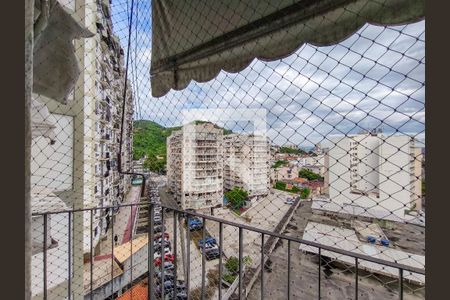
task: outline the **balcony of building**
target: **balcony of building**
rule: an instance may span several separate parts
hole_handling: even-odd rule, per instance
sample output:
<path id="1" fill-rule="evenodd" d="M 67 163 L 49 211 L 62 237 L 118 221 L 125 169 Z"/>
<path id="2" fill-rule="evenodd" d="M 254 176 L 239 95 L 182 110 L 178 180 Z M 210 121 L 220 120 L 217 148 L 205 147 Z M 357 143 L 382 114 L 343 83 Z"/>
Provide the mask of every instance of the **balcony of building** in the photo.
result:
<path id="1" fill-rule="evenodd" d="M 46 298 L 58 298 L 119 299 L 133 293 L 136 299 L 163 299 L 174 296 L 196 298 L 216 297 L 220 299 L 269 298 L 271 291 L 266 288 L 268 272 L 261 269 L 270 268 L 270 257 L 278 243 L 287 244 L 284 276 L 278 279 L 287 300 L 297 293 L 296 272 L 302 272 L 302 266 L 296 265 L 290 258 L 299 253 L 304 253 L 305 258 L 313 262 L 315 269 L 308 269 L 314 279 L 310 288 L 310 296 L 319 297 L 329 291 L 327 267 L 332 261 L 338 262 L 341 267 L 352 274 L 353 280 L 345 283 L 347 292 L 355 297 L 368 291 L 366 275 L 368 271 L 391 279 L 391 292 L 402 298 L 407 295 L 407 287 L 423 284 L 425 271 L 415 257 L 405 258 L 398 262 L 386 255 L 382 256 L 367 255 L 358 247 L 346 247 L 283 235 L 280 228 L 270 231 L 208 215 L 166 207 L 157 203 L 144 202 L 140 203 L 79 210 L 66 210 L 47 212 L 35 212 L 34 217 L 45 220 L 33 228 L 36 238 L 40 235 L 53 238 L 37 245 L 42 248 L 39 257 L 33 257 L 35 272 L 42 274 L 33 278 L 33 292 Z M 99 216 L 108 217 L 113 210 L 126 211 L 136 209 L 149 211 L 142 220 L 147 229 L 118 245 L 112 239 L 106 254 L 97 254 L 92 244 L 84 262 L 75 259 L 76 252 L 72 250 L 78 229 L 73 223 L 79 213 L 88 216 L 87 221 L 94 228 Z M 154 259 L 156 252 L 153 241 L 155 236 L 167 234 L 172 250 L 172 255 Z M 196 241 L 209 236 L 214 237 L 217 244 L 217 256 L 211 257 L 211 251 L 205 247 L 199 249 Z M 185 228 L 186 218 L 198 217 L 205 225 L 196 233 Z M 230 283 L 228 262 L 234 255 L 237 267 Z M 167 232 L 156 231 L 155 213 L 167 227 Z M 119 225 L 110 221 L 108 234 L 112 236 L 119 230 Z M 161 289 L 161 282 L 177 282 L 176 288 L 168 283 Z M 96 234 L 93 229 L 88 240 L 93 241 Z M 145 290 L 144 294 L 136 293 L 141 287 Z M 59 223 L 50 223 L 50 219 L 59 220 Z M 249 238 L 254 242 L 248 243 Z"/>
<path id="2" fill-rule="evenodd" d="M 69 42 L 65 46 L 84 45 L 78 49 L 81 67 L 66 73 L 73 77 L 80 71 L 84 81 L 76 84 L 69 121 L 56 124 L 67 145 L 35 160 L 44 170 L 35 183 L 50 187 L 65 196 L 77 209 L 33 210 L 33 274 L 32 291 L 34 297 L 46 299 L 178 299 L 322 299 L 332 294 L 337 298 L 368 298 L 383 295 L 382 299 L 422 296 L 425 268 L 423 255 L 405 252 L 391 240 L 389 245 L 379 239 L 373 243 L 350 230 L 361 215 L 370 218 L 371 209 L 383 208 L 390 216 L 398 214 L 396 199 L 402 190 L 412 190 L 413 177 L 406 179 L 410 186 L 388 179 L 394 187 L 386 199 L 372 199 L 362 192 L 349 195 L 351 185 L 356 189 L 364 176 L 356 176 L 358 142 L 342 145 L 334 140 L 353 135 L 365 123 L 380 121 L 397 134 L 402 126 L 394 127 L 389 119 L 415 121 L 417 133 L 423 133 L 423 122 L 410 110 L 421 106 L 424 81 L 420 74 L 425 61 L 419 56 L 424 39 L 420 26 L 416 33 L 405 24 L 423 19 L 423 8 L 418 1 L 299 1 L 286 2 L 252 1 L 215 1 L 198 3 L 154 0 L 151 4 L 144 1 L 97 1 L 97 5 L 77 7 L 76 13 L 99 32 L 95 39 Z M 183 125 L 183 112 L 199 108 L 203 118 L 216 109 L 226 121 L 240 122 L 239 112 L 251 112 L 254 123 L 260 121 L 254 110 L 266 109 L 268 130 L 277 144 L 293 143 L 289 151 L 306 156 L 306 151 L 295 148 L 298 143 L 328 142 L 341 152 L 327 168 L 335 194 L 324 206 L 333 208 L 326 210 L 315 200 L 301 201 L 296 191 L 272 189 L 261 177 L 269 175 L 267 148 L 272 141 L 230 142 L 222 128 L 190 137 L 172 134 L 171 160 L 181 164 L 164 178 L 179 196 L 201 211 L 181 210 L 178 203 L 161 203 L 152 198 L 168 186 L 142 183 L 154 195 L 138 199 L 142 202 L 118 204 L 126 196 L 127 184 L 124 177 L 134 175 L 128 166 L 136 133 L 126 129 L 138 119 L 152 118 L 162 124 L 144 147 L 146 152 L 153 146 L 163 153 L 168 139 L 168 132 Z M 223 186 L 239 181 L 238 185 L 265 196 L 237 208 L 223 205 Z M 248 163 L 249 183 L 232 173 L 234 167 L 224 166 L 223 157 L 231 158 L 232 154 Z M 170 255 L 158 257 L 156 235 L 161 234 L 163 244 L 165 233 L 169 233 Z M 201 180 L 188 191 L 179 191 L 186 173 Z M 393 107 L 384 102 L 400 96 L 416 103 L 412 108 L 403 103 Z M 299 216 L 306 222 L 300 234 L 289 222 Z M 251 151 L 246 155 L 237 150 L 223 151 L 223 146 L 248 147 Z M 137 213 L 146 211 L 139 232 L 135 230 Z M 199 240 L 214 237 L 216 244 L 199 246 Z M 340 166 L 349 162 L 351 168 L 349 181 Z M 99 140 L 112 148 L 93 149 L 93 143 Z M 412 69 L 401 72 L 395 67 L 407 61 Z M 346 203 L 359 207 L 358 213 L 348 214 Z M 412 172 L 413 155 L 406 159 L 411 165 L 396 167 Z M 101 254 L 97 243 L 108 243 L 109 250 Z M 182 150 L 187 148 L 194 159 L 186 161 Z M 198 230 L 190 230 L 190 220 L 195 218 Z M 384 224 L 384 218 L 376 216 L 370 222 Z M 101 97 L 96 103 L 90 103 L 98 89 Z M 290 178 L 299 176 L 296 169 L 287 171 Z M 395 227 L 400 229 L 406 222 L 397 220 Z M 378 38 L 390 34 L 387 44 Z M 118 153 L 121 164 L 109 155 Z M 221 111 L 225 106 L 234 111 L 230 114 Z M 103 181 L 101 191 L 96 190 L 98 180 Z M 234 268 L 225 265 L 235 257 Z M 377 24 L 381 29 L 374 29 L 367 24 Z M 94 19 L 88 17 L 95 6 Z M 295 215 L 302 206 L 309 208 Z M 336 225 L 338 217 L 346 220 Z M 246 165 L 239 161 L 235 167 Z M 371 101 L 358 100 L 363 96 Z M 402 152 L 396 145 L 393 151 Z M 69 31 L 72 26 L 61 26 Z"/>

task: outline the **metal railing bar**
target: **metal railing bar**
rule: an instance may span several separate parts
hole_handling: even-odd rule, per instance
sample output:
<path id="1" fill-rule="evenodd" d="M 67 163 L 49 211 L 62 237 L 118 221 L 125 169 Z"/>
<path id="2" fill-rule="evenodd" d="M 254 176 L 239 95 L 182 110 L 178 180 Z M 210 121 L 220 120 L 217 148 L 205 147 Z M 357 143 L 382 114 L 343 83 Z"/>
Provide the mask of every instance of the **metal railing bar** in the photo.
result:
<path id="1" fill-rule="evenodd" d="M 242 295 L 243 281 L 243 229 L 241 228 L 239 228 L 239 290 L 238 288 L 239 297 L 237 298 L 241 299 Z"/>
<path id="2" fill-rule="evenodd" d="M 260 270 L 261 268 L 260 274 L 261 278 L 260 281 L 261 299 L 264 299 L 264 261 L 264 240 L 265 236 L 263 232 L 261 235 L 261 259 L 260 266 L 261 264 Z"/>
<path id="3" fill-rule="evenodd" d="M 177 292 L 178 292 L 176 288 L 177 278 L 177 261 L 178 257 L 177 248 L 177 212 L 175 211 L 173 211 L 173 224 L 174 246 L 173 244 L 174 248 L 174 273 L 175 291 L 175 297 Z"/>
<path id="4" fill-rule="evenodd" d="M 164 286 L 165 278 L 164 270 L 165 256 L 165 251 L 164 242 L 163 242 L 162 242 L 160 250 L 161 256 L 160 268 L 161 270 L 161 281 L 160 285 L 161 295 L 161 299 L 165 299 L 165 284 Z M 165 209 L 161 208 L 161 221 L 162 231 L 161 229 L 162 235 L 162 240 L 164 241 L 164 236 L 165 232 L 164 228 L 165 224 L 164 217 L 164 210 Z M 152 219 L 154 219 L 153 216 Z M 176 287 L 176 282 L 175 285 Z"/>
<path id="5" fill-rule="evenodd" d="M 48 216 L 46 213 L 44 216 L 43 222 L 44 226 L 43 231 L 43 277 L 43 295 L 44 299 L 47 299 L 47 232 L 48 220 Z"/>
<path id="6" fill-rule="evenodd" d="M 321 298 L 321 249 L 319 246 L 318 253 L 318 257 L 319 261 L 318 268 L 318 299 L 320 300 Z"/>
<path id="7" fill-rule="evenodd" d="M 111 221 L 111 261 L 111 294 L 113 298 L 114 292 L 114 281 L 113 283 L 114 275 L 114 245 L 115 241 L 114 230 L 114 219 L 112 216 Z M 114 210 L 110 210 L 108 211 L 112 211 Z"/>
<path id="8" fill-rule="evenodd" d="M 77 209 L 63 210 L 44 212 L 36 212 L 32 214 L 32 216 L 36 216 L 51 215 L 67 213 L 72 212 L 72 213 L 79 212 L 88 212 L 92 210 L 96 210 L 100 208 L 96 207 L 92 207 L 90 208 L 83 208 Z M 153 201 L 149 201 L 147 202 L 131 203 L 114 205 L 110 206 L 102 206 L 103 209 L 111 209 L 124 207 L 137 206 L 143 206 L 151 204 L 149 203 L 154 203 Z M 169 208 L 175 210 L 174 208 L 168 207 Z"/>
<path id="9" fill-rule="evenodd" d="M 133 267 L 134 269 L 133 260 L 133 256 L 134 258 L 133 251 L 133 230 L 134 232 L 133 228 L 130 233 L 130 242 L 131 240 L 130 247 L 130 254 L 131 252 L 130 261 L 131 266 L 130 269 L 130 284 L 132 287 L 133 283 Z M 130 215 L 132 218 L 133 211 L 131 206 L 130 209 Z M 135 220 L 139 219 L 138 218 L 138 211 L 136 211 Z M 132 300 L 133 298 L 133 290 L 130 291 L 131 295 Z M 150 240 L 149 243 L 150 245 Z"/>
<path id="10" fill-rule="evenodd" d="M 319 243 L 298 238 L 290 236 L 286 236 L 278 233 L 273 232 L 263 229 L 252 227 L 247 225 L 234 222 L 223 219 L 209 215 L 205 215 L 191 211 L 188 213 L 182 210 L 177 208 L 167 207 L 168 208 L 183 213 L 189 214 L 190 216 L 194 216 L 208 220 L 220 223 L 221 222 L 226 225 L 232 226 L 259 233 L 289 241 L 314 247 L 352 257 L 356 257 L 363 260 L 391 267 L 398 269 L 400 268 L 405 271 L 409 271 L 415 273 L 425 275 L 425 269 L 421 269 L 414 267 L 401 264 L 361 254 L 325 245 Z"/>
<path id="11" fill-rule="evenodd" d="M 399 271 L 399 299 L 402 300 L 403 300 L 403 269 L 400 268 Z"/>
<path id="12" fill-rule="evenodd" d="M 221 221 L 219 224 L 219 247 L 220 245 L 219 254 L 219 287 L 218 285 L 219 300 L 223 299 L 222 298 L 222 272 L 223 264 L 222 266 L 223 260 L 223 224 Z"/>
<path id="13" fill-rule="evenodd" d="M 188 215 L 197 217 L 216 222 L 222 222 L 223 224 L 267 235 L 297 243 L 306 245 L 336 253 L 360 259 L 362 260 L 379 264 L 397 269 L 404 269 L 402 270 L 418 274 L 425 275 L 425 268 L 419 268 L 397 263 L 349 251 L 325 245 L 319 243 L 281 234 L 258 228 L 218 218 L 213 216 L 200 214 L 195 212 L 189 212 Z M 149 203 L 141 203 L 137 204 L 128 204 L 116 206 L 110 206 L 113 208 L 147 204 L 150 205 Z M 188 213 L 180 209 L 167 206 L 161 206 L 164 208 L 168 208 L 183 214 L 184 213 Z M 97 208 L 70 210 L 73 212 L 90 211 Z M 69 210 L 59 211 L 59 213 L 67 213 Z M 43 215 L 43 213 L 36 213 L 38 214 L 33 214 L 33 216 Z M 57 214 L 58 212 L 50 212 L 47 214 Z"/>
<path id="14" fill-rule="evenodd" d="M 186 214 L 185 219 L 186 217 L 186 245 L 187 249 L 186 254 L 186 284 L 187 296 L 188 300 L 190 299 L 190 230 L 188 224 L 189 214 Z"/>
<path id="15" fill-rule="evenodd" d="M 68 215 L 68 300 L 72 299 L 71 298 L 71 289 L 72 271 L 72 258 L 71 260 L 72 252 L 72 226 L 72 212 L 69 212 Z"/>
<path id="16" fill-rule="evenodd" d="M 290 298 L 290 288 L 291 270 L 291 241 L 288 241 L 288 267 L 287 278 L 288 282 L 287 289 L 287 299 L 289 300 Z"/>
<path id="17" fill-rule="evenodd" d="M 201 299 L 204 300 L 205 298 L 205 293 L 204 295 L 205 287 L 205 279 L 206 257 L 205 259 L 206 251 L 206 245 L 205 241 L 206 237 L 205 226 L 206 228 L 206 222 L 205 218 L 202 218 L 203 225 L 202 230 L 202 238 L 203 242 L 202 253 L 202 269 L 201 288 Z"/>
<path id="18" fill-rule="evenodd" d="M 90 213 L 90 298 L 93 299 L 93 262 L 94 264 L 93 257 L 93 211 L 95 210 L 91 210 Z"/>
<path id="19" fill-rule="evenodd" d="M 148 245 L 148 267 L 149 271 L 148 282 L 148 299 L 153 300 L 155 299 L 154 288 L 154 249 L 153 245 L 154 235 L 154 207 L 153 202 L 149 202 L 148 205 L 148 212 L 147 216 L 148 220 L 148 229 L 149 233 L 148 234 L 149 238 Z"/>
<path id="20" fill-rule="evenodd" d="M 355 258 L 355 300 L 358 300 L 358 287 L 359 289 L 358 282 L 359 278 L 357 277 L 359 276 L 358 271 L 358 258 Z"/>

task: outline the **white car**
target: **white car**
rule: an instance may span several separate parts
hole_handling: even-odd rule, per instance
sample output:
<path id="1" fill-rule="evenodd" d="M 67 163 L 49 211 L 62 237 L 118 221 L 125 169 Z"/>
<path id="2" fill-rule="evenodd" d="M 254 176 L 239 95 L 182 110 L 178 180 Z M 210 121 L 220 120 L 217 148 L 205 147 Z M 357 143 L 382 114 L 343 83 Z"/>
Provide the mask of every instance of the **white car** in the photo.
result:
<path id="1" fill-rule="evenodd" d="M 165 247 L 164 249 L 165 255 L 172 254 L 170 249 L 169 247 Z M 157 251 L 159 252 L 155 252 L 154 255 L 154 259 L 156 259 L 160 257 L 161 257 L 161 252 Z"/>
<path id="2" fill-rule="evenodd" d="M 290 205 L 294 204 L 294 200 L 291 198 L 289 198 L 285 200 L 285 204 L 289 204 Z"/>

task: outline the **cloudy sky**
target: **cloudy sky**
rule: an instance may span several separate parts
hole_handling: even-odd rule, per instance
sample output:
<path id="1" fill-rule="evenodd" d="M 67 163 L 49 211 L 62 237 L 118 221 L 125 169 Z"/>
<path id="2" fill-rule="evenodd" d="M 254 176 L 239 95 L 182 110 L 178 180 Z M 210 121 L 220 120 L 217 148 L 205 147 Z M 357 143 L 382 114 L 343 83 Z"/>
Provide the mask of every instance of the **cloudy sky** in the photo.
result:
<path id="1" fill-rule="evenodd" d="M 317 47 L 307 44 L 285 59 L 269 62 L 255 60 L 244 70 L 235 74 L 222 72 L 214 79 L 205 83 L 192 82 L 184 91 L 172 91 L 160 98 L 151 97 L 150 75 L 151 43 L 150 7 L 147 1 L 136 1 L 131 40 L 129 75 L 135 96 L 135 118 L 152 120 L 164 126 L 181 125 L 186 111 L 195 109 L 203 111 L 210 110 L 242 111 L 248 109 L 255 111 L 266 110 L 267 133 L 275 144 L 293 143 L 307 147 L 318 142 L 324 144 L 336 137 L 379 126 L 388 134 L 400 133 L 412 135 L 423 142 L 425 138 L 425 21 L 404 26 L 384 27 L 366 25 L 346 40 L 337 45 L 326 47 Z M 126 0 L 114 1 L 112 6 L 114 29 L 125 49 L 128 41 L 129 5 Z M 235 116 L 223 114 L 222 124 L 233 131 L 244 132 L 253 130 L 252 121 L 236 120 Z M 204 113 L 206 120 L 213 114 Z"/>

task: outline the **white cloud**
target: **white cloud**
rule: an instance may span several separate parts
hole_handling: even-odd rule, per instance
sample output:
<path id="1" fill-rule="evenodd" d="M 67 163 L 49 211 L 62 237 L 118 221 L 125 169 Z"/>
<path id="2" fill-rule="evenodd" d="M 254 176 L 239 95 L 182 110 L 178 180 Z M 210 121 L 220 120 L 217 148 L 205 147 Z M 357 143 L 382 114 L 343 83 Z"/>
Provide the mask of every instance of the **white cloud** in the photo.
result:
<path id="1" fill-rule="evenodd" d="M 184 91 L 171 91 L 162 98 L 151 98 L 150 75 L 150 62 L 151 52 L 148 28 L 139 32 L 136 57 L 132 58 L 136 61 L 134 85 L 139 93 L 139 115 L 165 126 L 181 125 L 182 119 L 182 111 L 193 108 L 198 109 L 267 109 L 268 134 L 275 142 L 282 143 L 286 142 L 311 144 L 341 134 L 358 132 L 366 126 L 383 125 L 391 132 L 399 131 L 424 136 L 425 104 L 424 21 L 416 23 L 405 26 L 387 27 L 365 26 L 354 35 L 337 45 L 319 48 L 309 45 L 304 45 L 288 58 L 272 62 L 252 61 L 248 68 L 237 74 L 222 72 L 214 79 L 206 83 L 192 82 Z"/>

